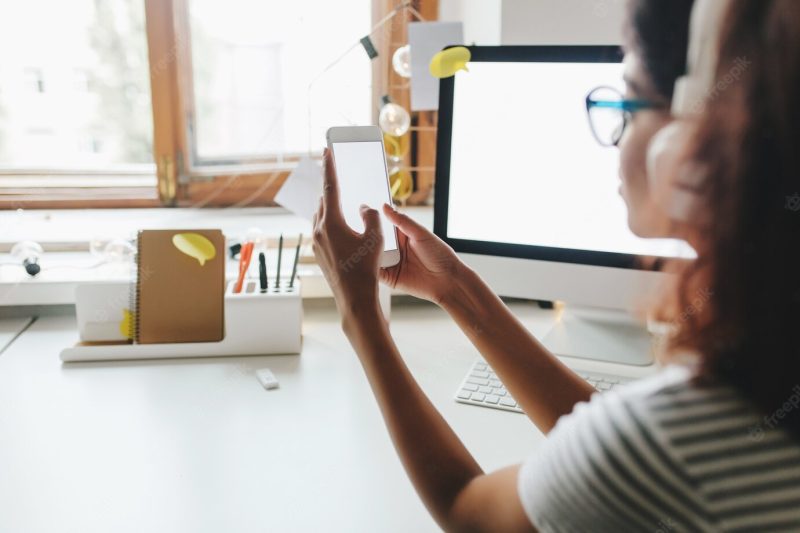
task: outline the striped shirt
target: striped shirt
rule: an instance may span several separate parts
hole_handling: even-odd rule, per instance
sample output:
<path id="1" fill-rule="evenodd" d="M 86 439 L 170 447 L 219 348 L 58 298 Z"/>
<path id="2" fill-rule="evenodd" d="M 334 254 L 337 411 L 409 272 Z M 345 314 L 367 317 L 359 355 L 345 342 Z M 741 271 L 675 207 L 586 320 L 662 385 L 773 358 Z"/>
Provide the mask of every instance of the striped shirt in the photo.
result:
<path id="1" fill-rule="evenodd" d="M 683 531 L 800 531 L 800 443 L 780 428 L 780 412 L 767 416 L 757 411 L 731 387 L 720 385 L 700 386 L 691 382 L 688 370 L 672 366 L 659 375 L 592 398 L 590 402 L 577 405 L 573 413 L 561 418 L 543 446 L 522 465 L 518 480 L 518 492 L 527 516 L 539 531 L 612 532 L 641 531 L 659 533 Z M 800 388 L 788 392 L 785 409 L 800 408 Z"/>

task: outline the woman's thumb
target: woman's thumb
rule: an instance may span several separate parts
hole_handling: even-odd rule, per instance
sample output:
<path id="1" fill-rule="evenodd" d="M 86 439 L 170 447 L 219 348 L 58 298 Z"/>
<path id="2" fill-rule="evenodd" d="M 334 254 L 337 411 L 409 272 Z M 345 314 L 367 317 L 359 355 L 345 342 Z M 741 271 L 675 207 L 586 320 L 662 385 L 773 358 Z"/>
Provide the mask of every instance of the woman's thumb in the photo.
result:
<path id="1" fill-rule="evenodd" d="M 382 236 L 382 232 L 380 216 L 378 211 L 366 205 L 361 205 L 360 212 L 362 219 L 364 223 L 365 231 L 364 233 L 369 236 L 375 235 Z"/>

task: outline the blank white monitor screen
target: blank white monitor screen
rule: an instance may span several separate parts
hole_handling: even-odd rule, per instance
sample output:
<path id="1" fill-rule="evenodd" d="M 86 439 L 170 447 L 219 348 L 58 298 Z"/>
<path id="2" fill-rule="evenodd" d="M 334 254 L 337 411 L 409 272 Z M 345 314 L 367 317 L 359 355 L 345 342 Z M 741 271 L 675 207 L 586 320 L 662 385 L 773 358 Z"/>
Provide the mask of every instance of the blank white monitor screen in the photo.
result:
<path id="1" fill-rule="evenodd" d="M 659 257 L 691 257 L 694 252 L 684 242 L 669 240 L 647 240 L 636 237 L 627 226 L 627 207 L 619 194 L 619 150 L 600 146 L 591 133 L 585 107 L 585 96 L 592 88 L 602 85 L 621 86 L 623 66 L 615 63 L 471 62 L 468 71 L 456 74 L 453 106 L 447 225 L 447 238 Z"/>

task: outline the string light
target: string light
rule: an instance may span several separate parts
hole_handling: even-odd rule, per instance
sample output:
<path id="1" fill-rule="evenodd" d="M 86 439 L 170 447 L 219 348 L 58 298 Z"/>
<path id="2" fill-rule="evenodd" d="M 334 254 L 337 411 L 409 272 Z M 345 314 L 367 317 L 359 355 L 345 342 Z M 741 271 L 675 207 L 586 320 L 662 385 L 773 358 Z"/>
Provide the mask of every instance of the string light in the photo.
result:
<path id="1" fill-rule="evenodd" d="M 397 49 L 394 53 L 392 59 L 392 66 L 395 72 L 400 76 L 404 78 L 411 78 L 411 59 L 410 46 L 408 44 Z"/>
<path id="2" fill-rule="evenodd" d="M 44 252 L 43 248 L 39 243 L 32 241 L 22 241 L 15 244 L 12 248 L 10 252 L 11 257 L 18 261 L 24 268 L 27 273 L 32 277 L 36 276 L 41 271 L 41 267 L 39 261 Z"/>
<path id="3" fill-rule="evenodd" d="M 383 104 L 379 114 L 379 126 L 384 133 L 397 137 L 401 137 L 409 130 L 411 123 L 411 119 L 409 113 L 403 107 L 391 102 L 388 96 L 384 96 L 382 100 Z"/>

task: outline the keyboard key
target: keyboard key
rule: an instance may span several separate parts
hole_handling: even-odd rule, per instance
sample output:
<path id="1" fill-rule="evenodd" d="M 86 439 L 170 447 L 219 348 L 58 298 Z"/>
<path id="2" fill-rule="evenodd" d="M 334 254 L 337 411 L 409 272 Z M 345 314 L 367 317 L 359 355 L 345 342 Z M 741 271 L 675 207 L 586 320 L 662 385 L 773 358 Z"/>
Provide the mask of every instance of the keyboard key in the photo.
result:
<path id="1" fill-rule="evenodd" d="M 489 365 L 483 359 L 475 362 L 470 370 L 464 383 L 457 393 L 457 399 L 469 401 L 486 405 L 501 406 L 518 412 L 522 411 L 514 398 L 510 395 Z M 600 392 L 605 392 L 632 381 L 630 378 L 620 377 L 598 373 L 576 370 L 575 373 Z"/>

